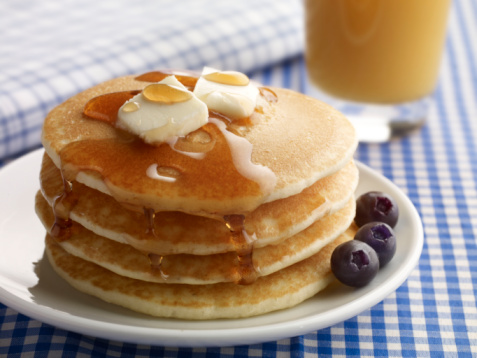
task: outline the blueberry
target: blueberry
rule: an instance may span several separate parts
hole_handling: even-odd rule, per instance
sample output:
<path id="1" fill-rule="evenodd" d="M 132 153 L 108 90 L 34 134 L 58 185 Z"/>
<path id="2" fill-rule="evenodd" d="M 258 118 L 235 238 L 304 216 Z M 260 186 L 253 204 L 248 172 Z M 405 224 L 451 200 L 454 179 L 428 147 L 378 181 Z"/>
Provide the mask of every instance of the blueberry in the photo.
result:
<path id="1" fill-rule="evenodd" d="M 336 247 L 333 252 L 331 258 L 331 269 L 336 278 L 345 285 L 356 287 L 360 287 L 364 286 L 373 280 L 379 269 L 379 260 L 377 255 L 373 248 L 363 242 L 355 240 L 350 240 Z"/>
<path id="2" fill-rule="evenodd" d="M 396 238 L 393 229 L 385 223 L 379 222 L 372 222 L 362 226 L 356 233 L 354 239 L 367 243 L 370 246 L 375 250 L 378 256 L 380 267 L 382 267 L 388 263 L 393 257 L 396 251 Z"/>
<path id="3" fill-rule="evenodd" d="M 356 210 L 355 223 L 360 227 L 368 223 L 376 221 L 383 222 L 394 228 L 398 220 L 399 210 L 395 201 L 392 197 L 385 193 L 375 191 L 371 191 L 360 196 L 356 201 Z"/>

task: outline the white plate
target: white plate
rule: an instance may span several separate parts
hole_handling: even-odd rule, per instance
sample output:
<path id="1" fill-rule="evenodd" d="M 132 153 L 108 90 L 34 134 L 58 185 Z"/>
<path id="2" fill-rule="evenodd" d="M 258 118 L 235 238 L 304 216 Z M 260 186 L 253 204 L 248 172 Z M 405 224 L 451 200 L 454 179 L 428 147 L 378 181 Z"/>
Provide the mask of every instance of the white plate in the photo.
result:
<path id="1" fill-rule="evenodd" d="M 0 245 L 2 256 L 0 263 L 0 301 L 19 312 L 38 320 L 71 331 L 102 338 L 134 343 L 180 347 L 223 346 L 258 343 L 300 335 L 335 324 L 352 317 L 380 302 L 402 284 L 418 262 L 423 244 L 423 232 L 420 218 L 410 200 L 391 182 L 359 162 L 360 178 L 357 194 L 372 190 L 380 190 L 388 193 L 395 198 L 400 208 L 400 218 L 396 230 L 398 245 L 396 254 L 392 261 L 380 271 L 372 283 L 362 289 L 354 289 L 335 283 L 314 297 L 293 308 L 256 317 L 244 319 L 204 321 L 190 321 L 154 318 L 117 307 L 76 291 L 56 275 L 43 255 L 44 249 L 44 230 L 34 212 L 34 196 L 39 187 L 38 177 L 43 150 L 38 150 L 23 157 L 0 170 Z"/>

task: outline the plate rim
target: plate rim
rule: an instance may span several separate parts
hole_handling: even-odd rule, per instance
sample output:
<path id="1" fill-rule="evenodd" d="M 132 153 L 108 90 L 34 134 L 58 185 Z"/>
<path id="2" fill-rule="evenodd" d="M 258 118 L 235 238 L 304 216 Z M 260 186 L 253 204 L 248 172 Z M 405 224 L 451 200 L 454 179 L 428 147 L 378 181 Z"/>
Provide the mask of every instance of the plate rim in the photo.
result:
<path id="1" fill-rule="evenodd" d="M 423 249 L 424 237 L 422 222 L 416 208 L 406 194 L 390 180 L 365 164 L 355 160 L 359 170 L 379 180 L 399 193 L 400 199 L 404 201 L 416 233 L 417 242 L 414 250 L 406 260 L 405 265 L 399 268 L 399 274 L 392 280 L 387 281 L 354 300 L 338 307 L 319 313 L 289 321 L 284 321 L 246 327 L 191 329 L 148 327 L 140 327 L 112 322 L 98 321 L 90 318 L 72 315 L 64 311 L 55 310 L 49 307 L 26 301 L 0 286 L 0 302 L 20 313 L 44 323 L 63 329 L 91 336 L 136 344 L 145 344 L 180 347 L 219 347 L 246 344 L 252 344 L 281 339 L 304 334 L 319 329 L 325 328 L 353 317 L 383 300 L 403 284 L 417 265 Z M 44 149 L 40 148 L 29 153 L 7 164 L 0 169 L 0 179 L 7 175 L 18 167 L 31 160 L 41 159 Z M 135 332 L 130 332 L 132 326 Z M 216 345 L 211 341 L 217 341 Z"/>

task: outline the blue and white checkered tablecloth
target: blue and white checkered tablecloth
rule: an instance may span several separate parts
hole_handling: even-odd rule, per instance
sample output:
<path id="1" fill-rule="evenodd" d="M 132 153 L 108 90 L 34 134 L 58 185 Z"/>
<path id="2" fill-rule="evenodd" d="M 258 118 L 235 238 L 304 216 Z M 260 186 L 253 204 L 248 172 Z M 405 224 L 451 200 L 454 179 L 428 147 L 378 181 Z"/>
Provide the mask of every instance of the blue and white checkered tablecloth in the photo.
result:
<path id="1" fill-rule="evenodd" d="M 418 265 L 404 284 L 378 304 L 355 317 L 327 328 L 297 337 L 248 346 L 213 348 L 170 348 L 115 342 L 70 332 L 36 321 L 0 304 L 0 356 L 28 356 L 51 357 L 62 356 L 159 356 L 174 357 L 184 355 L 215 357 L 279 356 L 446 357 L 477 357 L 477 5 L 476 0 L 454 0 L 439 83 L 429 119 L 422 129 L 406 137 L 383 144 L 360 144 L 355 157 L 389 178 L 405 192 L 415 205 L 423 221 L 425 236 L 423 252 Z M 144 1 L 126 4 L 120 1 L 42 2 L 21 0 L 0 2 L 0 156 L 6 162 L 38 146 L 42 119 L 51 108 L 73 94 L 100 81 L 123 74 L 144 72 L 158 67 L 199 68 L 205 64 L 221 68 L 245 71 L 263 83 L 307 92 L 308 87 L 302 54 L 301 2 L 285 0 L 221 1 L 204 0 L 188 1 Z"/>

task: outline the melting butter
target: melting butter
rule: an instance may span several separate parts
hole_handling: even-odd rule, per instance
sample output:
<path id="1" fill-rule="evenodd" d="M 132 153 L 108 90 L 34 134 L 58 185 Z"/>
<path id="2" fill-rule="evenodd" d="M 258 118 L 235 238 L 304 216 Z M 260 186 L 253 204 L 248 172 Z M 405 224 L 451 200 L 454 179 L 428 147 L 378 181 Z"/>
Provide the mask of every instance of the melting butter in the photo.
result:
<path id="1" fill-rule="evenodd" d="M 228 71 L 221 71 L 208 67 L 204 67 L 202 74 L 197 82 L 194 90 L 194 94 L 207 105 L 210 110 L 220 113 L 233 120 L 248 117 L 254 112 L 259 92 L 258 88 L 251 83 L 246 75 L 238 72 Z"/>
<path id="2" fill-rule="evenodd" d="M 227 127 L 225 123 L 218 119 L 211 117 L 210 122 L 217 126 L 228 142 L 230 150 L 231 150 L 233 163 L 238 172 L 244 177 L 259 184 L 261 191 L 265 194 L 271 193 L 275 187 L 277 180 L 275 173 L 268 167 L 258 164 L 254 164 L 251 159 L 253 146 L 246 138 L 237 135 L 227 130 Z"/>
<path id="3" fill-rule="evenodd" d="M 143 91 L 132 98 L 119 108 L 117 126 L 142 138 L 145 142 L 150 144 L 161 143 L 171 138 L 179 136 L 184 136 L 199 128 L 208 122 L 208 107 L 174 77 L 176 76 L 170 76 L 159 82 L 149 85 Z"/>

